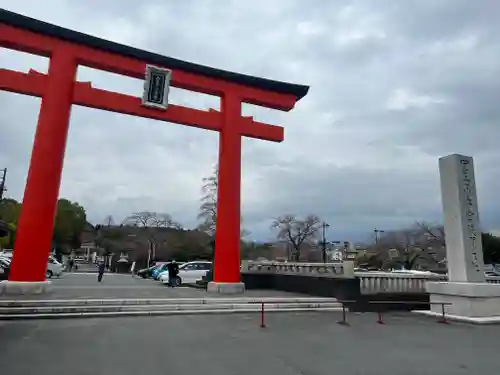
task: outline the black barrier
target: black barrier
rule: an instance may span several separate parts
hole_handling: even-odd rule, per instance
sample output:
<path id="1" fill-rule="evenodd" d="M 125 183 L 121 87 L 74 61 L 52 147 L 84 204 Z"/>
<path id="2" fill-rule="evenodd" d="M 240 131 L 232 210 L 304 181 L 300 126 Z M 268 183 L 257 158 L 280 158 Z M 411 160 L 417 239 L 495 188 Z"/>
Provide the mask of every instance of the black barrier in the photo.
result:
<path id="1" fill-rule="evenodd" d="M 280 274 L 260 272 L 245 272 L 241 274 L 241 280 L 245 283 L 246 289 L 250 290 L 255 289 L 278 290 L 295 293 L 307 294 L 313 296 L 337 298 L 335 299 L 351 301 L 345 305 L 350 311 L 363 312 L 377 312 L 378 306 L 374 306 L 371 302 L 383 302 L 386 308 L 396 311 L 409 311 L 418 309 L 429 310 L 430 306 L 429 302 L 430 298 L 428 293 L 381 293 L 370 295 L 361 294 L 360 281 L 358 278 L 349 279 L 303 275 Z"/>
<path id="2" fill-rule="evenodd" d="M 426 293 L 377 293 L 379 294 L 367 295 L 361 295 L 357 298 L 355 303 L 349 305 L 350 310 L 358 312 L 376 312 L 382 308 L 387 311 L 401 311 L 424 310 L 430 310 L 430 296 Z"/>
<path id="3" fill-rule="evenodd" d="M 361 296 L 360 285 L 360 280 L 356 278 L 336 278 L 298 275 L 280 274 L 252 273 L 241 273 L 241 280 L 245 285 L 247 290 L 258 289 L 278 290 L 295 293 L 307 294 L 320 297 L 327 297 L 336 298 L 340 300 L 350 300 L 355 301 Z"/>

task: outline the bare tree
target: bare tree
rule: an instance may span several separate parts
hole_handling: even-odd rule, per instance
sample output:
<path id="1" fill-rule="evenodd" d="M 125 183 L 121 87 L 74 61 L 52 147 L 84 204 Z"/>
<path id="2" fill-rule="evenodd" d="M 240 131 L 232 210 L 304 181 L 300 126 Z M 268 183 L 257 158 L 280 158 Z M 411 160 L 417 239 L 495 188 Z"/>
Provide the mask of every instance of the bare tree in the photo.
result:
<path id="1" fill-rule="evenodd" d="M 115 225 L 115 223 L 112 215 L 107 215 L 104 220 L 103 223 L 104 226 L 110 227 Z"/>
<path id="2" fill-rule="evenodd" d="M 156 259 L 157 252 L 166 252 L 168 249 L 168 245 L 165 233 L 162 234 L 158 229 L 165 228 L 170 228 L 180 230 L 183 226 L 179 223 L 173 220 L 171 215 L 166 213 L 159 213 L 147 211 L 142 211 L 140 212 L 136 212 L 125 219 L 123 223 L 126 225 L 130 225 L 145 229 L 144 232 L 147 238 L 147 242 L 149 258 Z"/>
<path id="3" fill-rule="evenodd" d="M 132 215 L 126 218 L 123 222 L 123 224 L 128 225 L 130 225 L 138 227 L 149 227 L 153 226 L 157 216 L 155 212 L 145 211 L 141 211 L 143 212 L 138 212 L 132 213 Z"/>
<path id="4" fill-rule="evenodd" d="M 423 266 L 427 267 L 436 265 L 444 255 L 444 230 L 442 226 L 429 224 L 424 222 L 417 222 L 412 227 L 404 229 L 384 232 L 383 234 L 372 248 L 372 252 L 377 253 L 378 257 L 383 260 L 385 268 L 400 267 L 411 270 Z"/>
<path id="5" fill-rule="evenodd" d="M 182 229 L 182 225 L 179 223 L 173 220 L 171 215 L 166 213 L 160 214 L 157 213 L 153 219 L 151 221 L 153 226 L 157 228 L 169 228 L 178 229 L 178 230 Z"/>
<path id="6" fill-rule="evenodd" d="M 416 221 L 415 225 L 419 230 L 425 238 L 424 239 L 428 244 L 432 244 L 438 246 L 445 246 L 445 233 L 443 225 L 439 225 L 431 224 L 424 222 L 420 222 Z"/>
<path id="7" fill-rule="evenodd" d="M 218 165 L 216 165 L 213 170 L 212 174 L 208 177 L 203 178 L 202 193 L 201 203 L 198 216 L 197 217 L 201 222 L 197 228 L 213 237 L 216 232 L 217 210 L 218 177 Z M 248 235 L 250 232 L 243 228 L 240 228 L 240 237 L 242 238 Z M 241 217 L 241 223 L 243 220 Z"/>
<path id="8" fill-rule="evenodd" d="M 303 244 L 311 242 L 315 239 L 321 226 L 321 219 L 315 215 L 309 215 L 302 219 L 296 217 L 295 215 L 289 214 L 275 218 L 270 228 L 278 231 L 277 238 L 285 241 L 291 245 L 293 249 L 293 258 L 295 261 L 299 261 L 301 257 L 301 248 Z"/>

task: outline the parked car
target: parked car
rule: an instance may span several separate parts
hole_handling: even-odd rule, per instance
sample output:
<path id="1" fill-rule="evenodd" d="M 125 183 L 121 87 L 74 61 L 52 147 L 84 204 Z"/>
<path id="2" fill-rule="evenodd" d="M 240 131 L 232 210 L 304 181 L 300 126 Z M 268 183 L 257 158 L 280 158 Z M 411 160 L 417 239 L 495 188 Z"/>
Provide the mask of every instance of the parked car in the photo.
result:
<path id="1" fill-rule="evenodd" d="M 154 266 L 147 268 L 138 270 L 136 273 L 139 276 L 143 278 L 148 278 L 152 276 L 152 272 L 155 268 L 155 266 Z"/>
<path id="2" fill-rule="evenodd" d="M 188 284 L 195 283 L 200 280 L 211 270 L 212 266 L 212 262 L 206 261 L 196 261 L 185 263 L 179 266 L 179 272 L 178 276 L 175 281 L 175 285 Z M 164 284 L 168 284 L 169 279 L 168 271 L 162 273 L 160 277 L 160 281 Z"/>
<path id="3" fill-rule="evenodd" d="M 0 280 L 7 280 L 10 268 L 10 258 L 0 257 Z"/>
<path id="4" fill-rule="evenodd" d="M 165 271 L 167 268 L 167 264 L 168 266 L 169 262 L 164 262 L 166 263 L 157 264 L 153 270 L 151 274 L 151 277 L 157 281 L 161 273 Z"/>
<path id="5" fill-rule="evenodd" d="M 157 276 L 156 279 L 159 280 L 160 280 L 161 275 L 165 273 L 168 275 L 168 270 L 166 266 Z M 180 267 L 186 263 L 187 262 L 177 262 L 178 266 Z M 167 277 L 168 279 L 168 276 Z"/>
<path id="6" fill-rule="evenodd" d="M 64 270 L 64 265 L 57 261 L 51 254 L 48 259 L 48 262 L 46 272 L 46 279 L 50 279 L 54 276 L 59 277 L 61 276 Z"/>
<path id="7" fill-rule="evenodd" d="M 53 276 L 59 277 L 63 274 L 64 267 L 61 263 L 56 260 L 53 256 L 49 256 L 47 265 L 46 274 L 47 279 L 54 277 Z M 12 253 L 6 254 L 1 253 L 0 256 L 0 261 L 4 266 L 8 264 L 8 268 L 10 271 L 10 265 L 12 257 Z M 5 266 L 3 270 L 5 271 Z M 4 271 L 3 275 L 5 275 Z M 7 272 L 8 275 L 8 269 Z"/>

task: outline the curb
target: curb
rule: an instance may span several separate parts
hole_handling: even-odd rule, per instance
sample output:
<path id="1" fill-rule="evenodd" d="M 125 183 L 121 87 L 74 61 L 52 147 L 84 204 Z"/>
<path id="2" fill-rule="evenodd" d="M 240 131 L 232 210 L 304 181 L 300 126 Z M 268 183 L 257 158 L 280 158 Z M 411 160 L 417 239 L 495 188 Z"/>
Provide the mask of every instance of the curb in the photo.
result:
<path id="1" fill-rule="evenodd" d="M 145 312 L 162 311 L 180 311 L 185 310 L 189 311 L 198 310 L 213 310 L 217 311 L 230 310 L 244 310 L 261 311 L 261 304 L 232 303 L 221 303 L 217 304 L 180 304 L 136 305 L 103 305 L 81 306 L 61 306 L 57 307 L 51 306 L 15 307 L 0 308 L 0 316 L 11 315 L 55 314 L 78 313 L 87 313 L 120 312 L 141 311 Z M 273 303 L 265 305 L 265 309 L 318 308 L 340 308 L 341 306 L 337 303 L 309 303 L 305 304 L 299 303 Z"/>
<path id="2" fill-rule="evenodd" d="M 500 316 L 484 317 L 469 317 L 461 316 L 446 314 L 445 316 L 447 320 L 452 321 L 463 323 L 479 325 L 496 325 L 500 324 Z M 434 317 L 438 318 L 442 317 L 442 314 L 426 310 L 415 310 L 411 313 L 422 315 L 420 316 Z"/>
<path id="3" fill-rule="evenodd" d="M 0 315 L 0 320 L 22 320 L 45 319 L 85 318 L 123 317 L 152 316 L 192 315 L 206 315 L 223 314 L 260 313 L 260 310 L 252 309 L 221 309 L 217 310 L 181 310 L 159 311 L 128 311 L 106 312 L 84 313 L 58 313 L 36 314 L 16 314 Z M 267 313 L 314 312 L 327 312 L 342 311 L 342 307 L 319 307 L 311 308 L 269 308 L 264 311 Z"/>
<path id="4" fill-rule="evenodd" d="M 104 299 L 57 299 L 39 300 L 35 299 L 29 300 L 0 300 L 0 307 L 41 307 L 50 306 L 54 307 L 71 306 L 119 306 L 140 305 L 144 306 L 162 304 L 168 305 L 179 304 L 187 304 L 210 305 L 225 303 L 231 304 L 246 303 L 250 304 L 271 303 L 339 303 L 337 299 L 332 298 L 310 297 L 228 297 L 216 297 L 208 298 L 136 298 Z"/>

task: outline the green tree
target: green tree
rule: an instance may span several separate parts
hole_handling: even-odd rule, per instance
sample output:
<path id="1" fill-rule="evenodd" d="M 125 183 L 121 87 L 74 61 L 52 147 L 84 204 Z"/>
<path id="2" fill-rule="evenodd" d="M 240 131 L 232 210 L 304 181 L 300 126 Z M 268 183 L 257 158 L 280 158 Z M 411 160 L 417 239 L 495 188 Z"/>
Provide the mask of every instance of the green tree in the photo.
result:
<path id="1" fill-rule="evenodd" d="M 10 223 L 0 222 L 0 232 L 2 232 L 0 235 L 0 249 L 7 248 L 7 249 L 11 249 L 15 246 L 14 245 L 16 230 L 17 229 L 16 224 L 12 223 Z"/>
<path id="2" fill-rule="evenodd" d="M 198 260 L 212 260 L 213 258 L 212 250 L 207 246 L 200 244 L 196 244 L 182 243 L 177 246 L 173 249 L 172 258 L 178 261 L 185 262 L 193 261 Z"/>
<path id="3" fill-rule="evenodd" d="M 13 248 L 15 240 L 17 225 L 21 208 L 21 204 L 13 199 L 8 198 L 0 200 L 0 218 L 5 236 L 0 238 L 0 248 Z"/>
<path id="4" fill-rule="evenodd" d="M 500 263 L 500 238 L 489 233 L 482 233 L 482 238 L 483 252 L 484 260 L 485 264 L 492 264 L 492 263 L 496 264 Z"/>
<path id="5" fill-rule="evenodd" d="M 360 255 L 356 257 L 355 262 L 356 266 L 359 267 L 371 269 L 380 269 L 382 268 L 384 264 L 384 260 L 381 254 L 379 253 L 367 252 L 365 251 Z"/>
<path id="6" fill-rule="evenodd" d="M 7 223 L 13 223 L 17 224 L 21 208 L 21 204 L 14 199 L 8 198 L 0 200 L 0 219 Z"/>
<path id="7" fill-rule="evenodd" d="M 98 247 L 104 250 L 104 253 L 101 255 L 108 255 L 116 253 L 120 250 L 122 240 L 125 238 L 125 233 L 121 229 L 121 227 L 101 225 L 96 225 L 95 229 L 96 231 L 96 235 L 95 242 Z"/>
<path id="8" fill-rule="evenodd" d="M 57 205 L 57 210 L 53 233 L 53 242 L 56 248 L 79 248 L 81 244 L 81 235 L 87 223 L 85 210 L 81 205 L 76 202 L 72 202 L 66 199 L 59 199 Z"/>
<path id="9" fill-rule="evenodd" d="M 246 242 L 242 241 L 241 248 L 241 259 L 248 260 L 255 260 L 259 258 L 263 258 L 270 259 L 272 255 L 272 244 L 264 243 Z"/>

